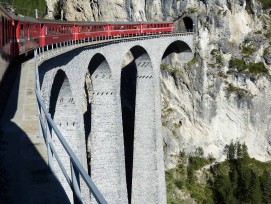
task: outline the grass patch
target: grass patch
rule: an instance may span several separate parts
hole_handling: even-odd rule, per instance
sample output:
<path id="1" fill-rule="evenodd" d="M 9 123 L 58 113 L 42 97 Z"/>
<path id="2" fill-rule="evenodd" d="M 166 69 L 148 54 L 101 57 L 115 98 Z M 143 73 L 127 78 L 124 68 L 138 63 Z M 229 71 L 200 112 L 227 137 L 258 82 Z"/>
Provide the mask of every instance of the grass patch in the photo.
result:
<path id="1" fill-rule="evenodd" d="M 222 65 L 223 63 L 223 59 L 219 50 L 215 49 L 213 49 L 210 54 L 214 57 L 217 64 Z"/>
<path id="2" fill-rule="evenodd" d="M 197 11 L 197 9 L 193 7 L 191 7 L 187 9 L 188 13 L 196 13 Z"/>
<path id="3" fill-rule="evenodd" d="M 248 67 L 249 73 L 250 73 L 254 75 L 269 75 L 268 69 L 265 66 L 263 62 L 255 63 L 251 63 L 251 61 L 248 65 Z"/>
<path id="4" fill-rule="evenodd" d="M 246 69 L 246 67 L 245 63 L 243 59 L 231 59 L 229 62 L 229 66 L 230 68 L 234 68 L 237 69 L 237 72 L 241 72 Z"/>
<path id="5" fill-rule="evenodd" d="M 180 69 L 176 67 L 172 67 L 171 65 L 162 63 L 160 66 L 160 69 L 167 71 L 172 75 L 176 74 L 180 72 Z"/>
<path id="6" fill-rule="evenodd" d="M 257 50 L 251 46 L 242 46 L 242 51 L 243 55 L 248 56 L 252 54 Z"/>
<path id="7" fill-rule="evenodd" d="M 220 77 L 225 79 L 229 77 L 223 72 L 221 70 L 217 75 Z"/>
<path id="8" fill-rule="evenodd" d="M 233 86 L 235 85 L 229 84 L 226 90 L 227 90 L 227 92 L 231 94 L 235 94 L 240 98 L 246 98 L 250 96 L 251 96 L 250 92 L 244 89 L 237 87 Z"/>
<path id="9" fill-rule="evenodd" d="M 194 53 L 194 55 L 193 59 L 188 62 L 187 64 L 189 67 L 199 62 L 200 58 L 199 54 L 198 53 Z"/>
<path id="10" fill-rule="evenodd" d="M 270 9 L 271 7 L 271 1 L 269 0 L 259 0 L 257 1 L 261 2 L 262 6 L 264 10 L 266 9 Z"/>

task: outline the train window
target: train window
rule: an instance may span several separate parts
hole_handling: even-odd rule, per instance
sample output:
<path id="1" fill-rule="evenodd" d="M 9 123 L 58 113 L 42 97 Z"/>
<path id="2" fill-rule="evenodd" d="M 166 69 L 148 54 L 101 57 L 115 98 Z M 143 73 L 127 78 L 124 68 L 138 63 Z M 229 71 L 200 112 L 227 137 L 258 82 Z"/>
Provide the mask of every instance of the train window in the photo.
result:
<path id="1" fill-rule="evenodd" d="M 23 37 L 24 35 L 24 25 L 22 23 L 20 26 L 20 37 Z"/>

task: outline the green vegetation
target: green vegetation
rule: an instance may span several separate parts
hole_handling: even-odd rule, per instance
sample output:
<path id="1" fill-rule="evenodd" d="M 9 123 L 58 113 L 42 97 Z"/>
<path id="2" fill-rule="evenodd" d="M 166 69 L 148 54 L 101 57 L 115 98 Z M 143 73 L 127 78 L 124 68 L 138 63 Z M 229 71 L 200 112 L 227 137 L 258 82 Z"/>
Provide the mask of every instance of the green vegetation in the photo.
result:
<path id="1" fill-rule="evenodd" d="M 250 73 L 254 75 L 269 75 L 268 69 L 265 66 L 263 62 L 255 63 L 250 62 L 248 65 L 248 67 L 249 73 Z"/>
<path id="2" fill-rule="evenodd" d="M 193 59 L 188 62 L 187 64 L 189 67 L 199 62 L 200 58 L 199 54 L 196 52 L 195 51 Z"/>
<path id="3" fill-rule="evenodd" d="M 173 75 L 181 71 L 180 70 L 180 69 L 176 67 L 172 67 L 172 66 L 168 64 L 163 64 L 163 62 L 160 66 L 160 69 L 168 71 L 171 75 Z"/>
<path id="4" fill-rule="evenodd" d="M 218 71 L 218 76 L 225 79 L 229 77 L 222 71 L 220 71 L 219 73 Z"/>
<path id="5" fill-rule="evenodd" d="M 250 62 L 246 65 L 244 60 L 242 59 L 231 59 L 229 62 L 229 66 L 230 70 L 226 73 L 228 74 L 243 73 L 241 74 L 256 76 L 268 76 L 269 78 L 269 73 L 267 68 L 265 66 L 263 62 L 254 63 Z"/>
<path id="6" fill-rule="evenodd" d="M 241 99 L 247 98 L 251 96 L 250 92 L 244 89 L 233 86 L 235 85 L 229 84 L 226 90 L 230 93 L 233 93 L 237 95 L 238 97 L 239 98 L 243 98 Z"/>
<path id="7" fill-rule="evenodd" d="M 199 183 L 195 172 L 208 164 L 212 163 L 214 160 L 212 157 L 208 158 L 203 158 L 204 152 L 201 147 L 198 147 L 193 154 L 187 155 L 184 151 L 180 152 L 179 156 L 179 160 L 177 168 L 166 171 L 167 195 L 167 203 L 172 204 L 176 204 L 182 202 L 182 196 L 177 192 L 181 190 L 185 192 L 190 194 L 191 197 L 195 199 L 196 202 L 201 203 L 212 203 L 210 199 L 212 195 L 211 189 L 206 186 L 205 184 Z"/>
<path id="8" fill-rule="evenodd" d="M 248 56 L 254 53 L 256 50 L 254 47 L 250 46 L 242 46 L 242 51 L 243 55 Z"/>
<path id="9" fill-rule="evenodd" d="M 218 163 L 210 168 L 214 178 L 210 183 L 213 193 L 215 203 L 270 203 L 271 199 L 271 193 L 270 189 L 271 185 L 271 177 L 270 173 L 271 167 L 270 163 L 266 163 L 260 162 L 252 158 L 250 158 L 245 144 L 241 144 L 238 142 L 234 144 L 232 142 L 228 149 L 227 160 L 221 163 Z"/>
<path id="10" fill-rule="evenodd" d="M 39 17 L 44 17 L 46 13 L 46 1 L 44 0 L 32 1 L 34 0 L 5 0 L 0 2 L 2 2 L 2 5 L 6 5 L 4 4 L 7 3 L 12 6 L 15 10 L 15 13 L 27 16 L 35 17 L 35 9 L 38 9 L 38 13 Z"/>
<path id="11" fill-rule="evenodd" d="M 202 148 L 198 147 L 193 154 L 187 156 L 184 152 L 180 152 L 179 159 L 177 167 L 166 172 L 167 194 L 167 200 L 169 204 L 186 203 L 188 202 L 186 200 L 182 200 L 183 194 L 189 195 L 198 203 L 254 203 L 270 203 L 271 199 L 271 163 L 267 163 L 261 162 L 249 157 L 248 150 L 246 144 L 235 143 L 231 142 L 227 149 L 227 159 L 223 162 L 219 163 L 217 162 L 208 169 L 206 165 L 213 163 L 214 159 L 210 156 L 207 158 L 202 157 L 204 153 Z M 200 180 L 199 171 L 203 174 Z"/>
<path id="12" fill-rule="evenodd" d="M 197 11 L 197 9 L 193 7 L 189 7 L 191 8 L 187 8 L 187 12 L 190 13 L 196 13 Z"/>
<path id="13" fill-rule="evenodd" d="M 223 63 L 223 61 L 220 51 L 216 49 L 214 49 L 211 51 L 211 55 L 215 58 L 217 64 L 222 65 Z"/>
<path id="14" fill-rule="evenodd" d="M 269 0 L 258 0 L 260 3 L 261 1 L 261 3 L 263 7 L 263 9 L 270 9 L 271 7 L 271 1 Z"/>

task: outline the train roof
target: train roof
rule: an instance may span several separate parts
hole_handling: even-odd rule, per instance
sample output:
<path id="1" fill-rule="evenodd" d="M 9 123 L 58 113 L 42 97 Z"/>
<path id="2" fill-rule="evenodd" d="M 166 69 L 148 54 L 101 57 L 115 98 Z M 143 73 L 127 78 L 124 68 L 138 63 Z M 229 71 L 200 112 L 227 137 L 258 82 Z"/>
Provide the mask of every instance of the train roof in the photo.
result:
<path id="1" fill-rule="evenodd" d="M 72 24 L 87 25 L 107 25 L 107 23 L 106 22 L 102 22 L 86 21 L 68 21 L 56 20 L 44 19 L 40 19 L 39 17 L 39 21 L 42 23 L 60 24 L 70 24 L 74 25 Z"/>
<path id="2" fill-rule="evenodd" d="M 115 21 L 113 22 L 108 22 L 108 24 L 118 25 L 119 24 L 123 25 L 124 24 L 137 24 L 141 22 L 134 22 L 120 21 Z"/>
<path id="3" fill-rule="evenodd" d="M 145 24 L 146 24 L 157 23 L 155 24 L 160 23 L 158 24 L 167 23 L 173 23 L 173 21 L 145 21 L 140 23 Z"/>

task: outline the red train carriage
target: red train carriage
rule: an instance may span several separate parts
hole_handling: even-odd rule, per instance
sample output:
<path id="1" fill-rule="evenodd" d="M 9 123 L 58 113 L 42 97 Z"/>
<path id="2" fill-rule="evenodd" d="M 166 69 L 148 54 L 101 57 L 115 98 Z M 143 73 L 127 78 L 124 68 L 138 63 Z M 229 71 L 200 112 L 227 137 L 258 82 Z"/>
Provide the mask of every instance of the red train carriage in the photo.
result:
<path id="1" fill-rule="evenodd" d="M 0 6 L 0 52 L 1 56 L 0 61 L 0 82 L 11 59 L 17 56 L 28 52 L 38 47 L 60 43 L 67 41 L 85 39 L 99 39 L 107 37 L 125 37 L 129 36 L 150 34 L 157 33 L 168 33 L 173 32 L 174 26 L 173 22 L 113 22 L 108 23 L 104 22 L 72 22 L 56 21 L 40 19 L 36 19 L 29 17 L 20 17 L 9 13 Z"/>
<path id="2" fill-rule="evenodd" d="M 140 30 L 141 26 L 139 25 L 142 23 L 138 22 L 113 22 L 115 23 L 110 22 L 109 25 L 109 36 L 121 36 L 119 37 L 125 36 L 129 36 L 137 34 L 140 34 Z"/>
<path id="3" fill-rule="evenodd" d="M 1 7 L 0 8 L 0 84 L 6 71 L 10 61 L 13 57 L 16 54 L 14 53 L 13 40 L 15 39 L 13 30 L 14 30 L 12 23 L 12 20 L 6 11 Z"/>
<path id="4" fill-rule="evenodd" d="M 99 37 L 103 38 L 108 36 L 108 29 L 109 31 L 108 23 L 102 22 L 74 22 L 74 40 L 82 39 L 95 38 Z"/>
<path id="5" fill-rule="evenodd" d="M 40 24 L 38 20 L 34 18 L 28 17 L 22 17 L 12 16 L 13 18 L 15 29 L 15 37 L 16 39 L 14 44 L 15 50 L 15 55 L 20 55 L 24 53 L 26 53 L 38 47 L 39 47 L 40 29 Z"/>
<path id="6" fill-rule="evenodd" d="M 40 44 L 39 42 L 40 47 L 46 46 L 47 45 L 54 44 L 66 41 L 69 41 L 73 39 L 73 32 L 74 27 L 73 23 L 66 22 L 62 21 L 56 21 L 40 19 L 40 24 L 41 28 L 40 35 Z"/>
<path id="7" fill-rule="evenodd" d="M 141 32 L 146 34 L 157 33 L 169 33 L 173 31 L 174 27 L 174 23 L 172 22 L 142 22 L 141 25 Z"/>
<path id="8" fill-rule="evenodd" d="M 0 25 L 0 44 L 1 54 L 6 56 L 11 56 L 13 55 L 12 48 L 12 40 L 14 37 L 13 35 L 12 20 L 10 16 L 5 10 L 1 8 L 0 11 L 1 24 Z"/>

